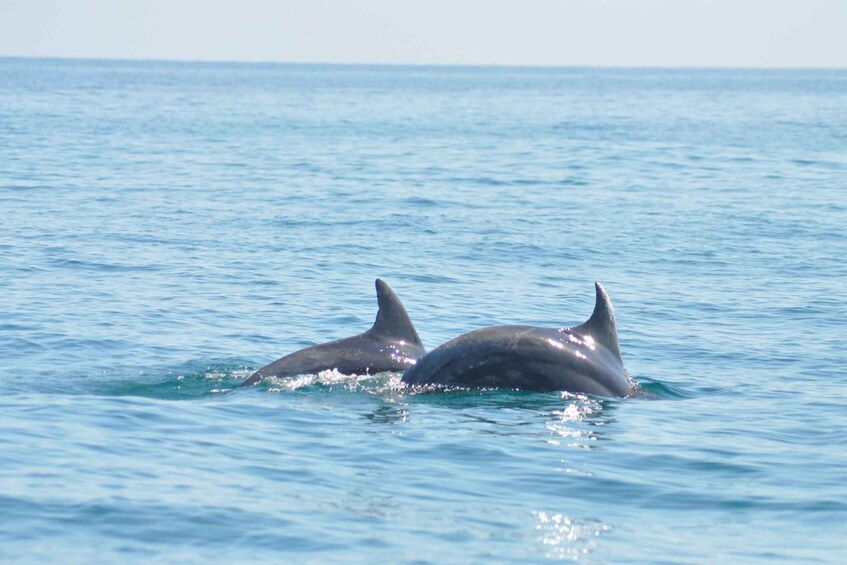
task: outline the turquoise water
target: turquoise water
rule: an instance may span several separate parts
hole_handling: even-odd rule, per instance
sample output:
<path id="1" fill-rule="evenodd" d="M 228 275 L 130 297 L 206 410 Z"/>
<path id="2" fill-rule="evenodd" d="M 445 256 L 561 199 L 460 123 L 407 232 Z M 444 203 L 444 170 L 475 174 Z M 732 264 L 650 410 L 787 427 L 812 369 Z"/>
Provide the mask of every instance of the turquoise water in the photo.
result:
<path id="1" fill-rule="evenodd" d="M 331 66 L 72 61 L 5 58 L 0 67 L 0 562 L 274 562 L 519 563 L 573 560 L 589 563 L 840 563 L 847 559 L 847 327 L 847 71 L 549 69 Z M 593 280 L 603 281 L 615 305 L 624 364 L 651 397 L 615 400 L 515 392 L 410 394 L 395 375 L 350 377 L 328 374 L 233 391 L 252 370 L 303 346 L 360 333 L 374 321 L 374 278 L 383 277 L 401 297 L 428 349 L 473 328 L 505 323 L 557 326 L 582 323 L 593 307 Z"/>

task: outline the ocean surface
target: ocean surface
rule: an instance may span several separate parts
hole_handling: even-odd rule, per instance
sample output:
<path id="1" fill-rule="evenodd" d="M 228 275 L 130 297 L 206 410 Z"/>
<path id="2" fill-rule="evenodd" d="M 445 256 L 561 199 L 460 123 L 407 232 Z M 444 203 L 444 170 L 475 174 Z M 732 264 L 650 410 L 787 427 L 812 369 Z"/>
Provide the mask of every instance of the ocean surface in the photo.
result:
<path id="1" fill-rule="evenodd" d="M 0 58 L 0 563 L 546 563 L 845 563 L 847 549 L 847 70 L 500 68 L 133 62 Z M 471 329 L 506 323 L 569 327 L 587 320 L 594 303 L 593 281 L 602 281 L 614 302 L 624 364 L 643 392 L 635 398 L 614 399 L 509 391 L 418 393 L 403 389 L 398 374 L 351 376 L 329 373 L 235 389 L 253 370 L 301 347 L 360 333 L 374 322 L 376 277 L 386 280 L 403 301 L 428 349 Z"/>

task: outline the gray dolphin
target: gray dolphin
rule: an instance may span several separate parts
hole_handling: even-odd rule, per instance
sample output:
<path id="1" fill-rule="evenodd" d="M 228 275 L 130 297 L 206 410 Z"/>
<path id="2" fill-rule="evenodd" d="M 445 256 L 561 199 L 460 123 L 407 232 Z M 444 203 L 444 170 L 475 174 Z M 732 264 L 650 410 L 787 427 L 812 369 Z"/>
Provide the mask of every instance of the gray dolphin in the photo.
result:
<path id="1" fill-rule="evenodd" d="M 544 328 L 528 326 L 497 326 L 471 331 L 443 344 L 426 354 L 407 370 L 401 380 L 408 385 L 440 385 L 475 388 L 505 388 L 538 391 L 565 391 L 611 397 L 623 397 L 633 392 L 633 383 L 624 369 L 618 342 L 613 309 L 610 299 L 600 283 L 596 283 L 596 301 L 594 311 L 586 323 L 570 328 Z"/>
<path id="2" fill-rule="evenodd" d="M 404 371 L 426 352 L 402 303 L 390 287 L 379 278 L 375 282 L 379 309 L 373 326 L 367 331 L 358 335 L 306 348 L 287 355 L 255 372 L 241 386 L 254 385 L 266 377 L 285 377 L 317 373 L 334 369 L 343 374 L 372 374 L 389 371 Z"/>

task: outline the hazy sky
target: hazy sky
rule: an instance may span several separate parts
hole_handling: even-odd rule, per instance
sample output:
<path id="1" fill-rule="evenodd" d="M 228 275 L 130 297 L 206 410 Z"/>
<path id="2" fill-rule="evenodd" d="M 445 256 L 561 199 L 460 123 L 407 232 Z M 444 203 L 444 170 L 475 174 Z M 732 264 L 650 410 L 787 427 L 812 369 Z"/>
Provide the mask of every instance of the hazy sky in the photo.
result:
<path id="1" fill-rule="evenodd" d="M 0 0 L 0 55 L 151 59 L 324 62 L 540 65 L 847 67 L 847 0 L 310 0 Z"/>

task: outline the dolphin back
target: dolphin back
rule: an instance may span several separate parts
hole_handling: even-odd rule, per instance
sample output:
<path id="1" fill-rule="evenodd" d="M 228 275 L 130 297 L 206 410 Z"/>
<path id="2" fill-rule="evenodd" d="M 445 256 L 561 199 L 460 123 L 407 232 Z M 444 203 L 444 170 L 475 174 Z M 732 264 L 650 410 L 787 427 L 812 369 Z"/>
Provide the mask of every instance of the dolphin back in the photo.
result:
<path id="1" fill-rule="evenodd" d="M 528 326 L 497 326 L 478 329 L 459 336 L 439 346 L 423 356 L 407 370 L 402 379 L 405 384 L 415 386 L 439 385 L 478 388 L 503 388 L 540 391 L 561 391 L 623 397 L 631 392 L 632 384 L 624 368 L 618 343 L 613 309 L 608 296 L 600 284 L 595 282 L 596 298 L 593 314 L 585 323 L 571 328 L 547 328 Z"/>
<path id="2" fill-rule="evenodd" d="M 374 324 L 369 330 L 361 334 L 305 348 L 289 354 L 259 369 L 240 386 L 252 386 L 266 377 L 285 377 L 308 374 L 316 374 L 322 371 L 334 369 L 344 374 L 370 374 L 389 371 L 404 371 L 426 352 L 404 307 L 394 292 L 384 281 L 377 279 L 375 283 L 379 308 Z"/>

